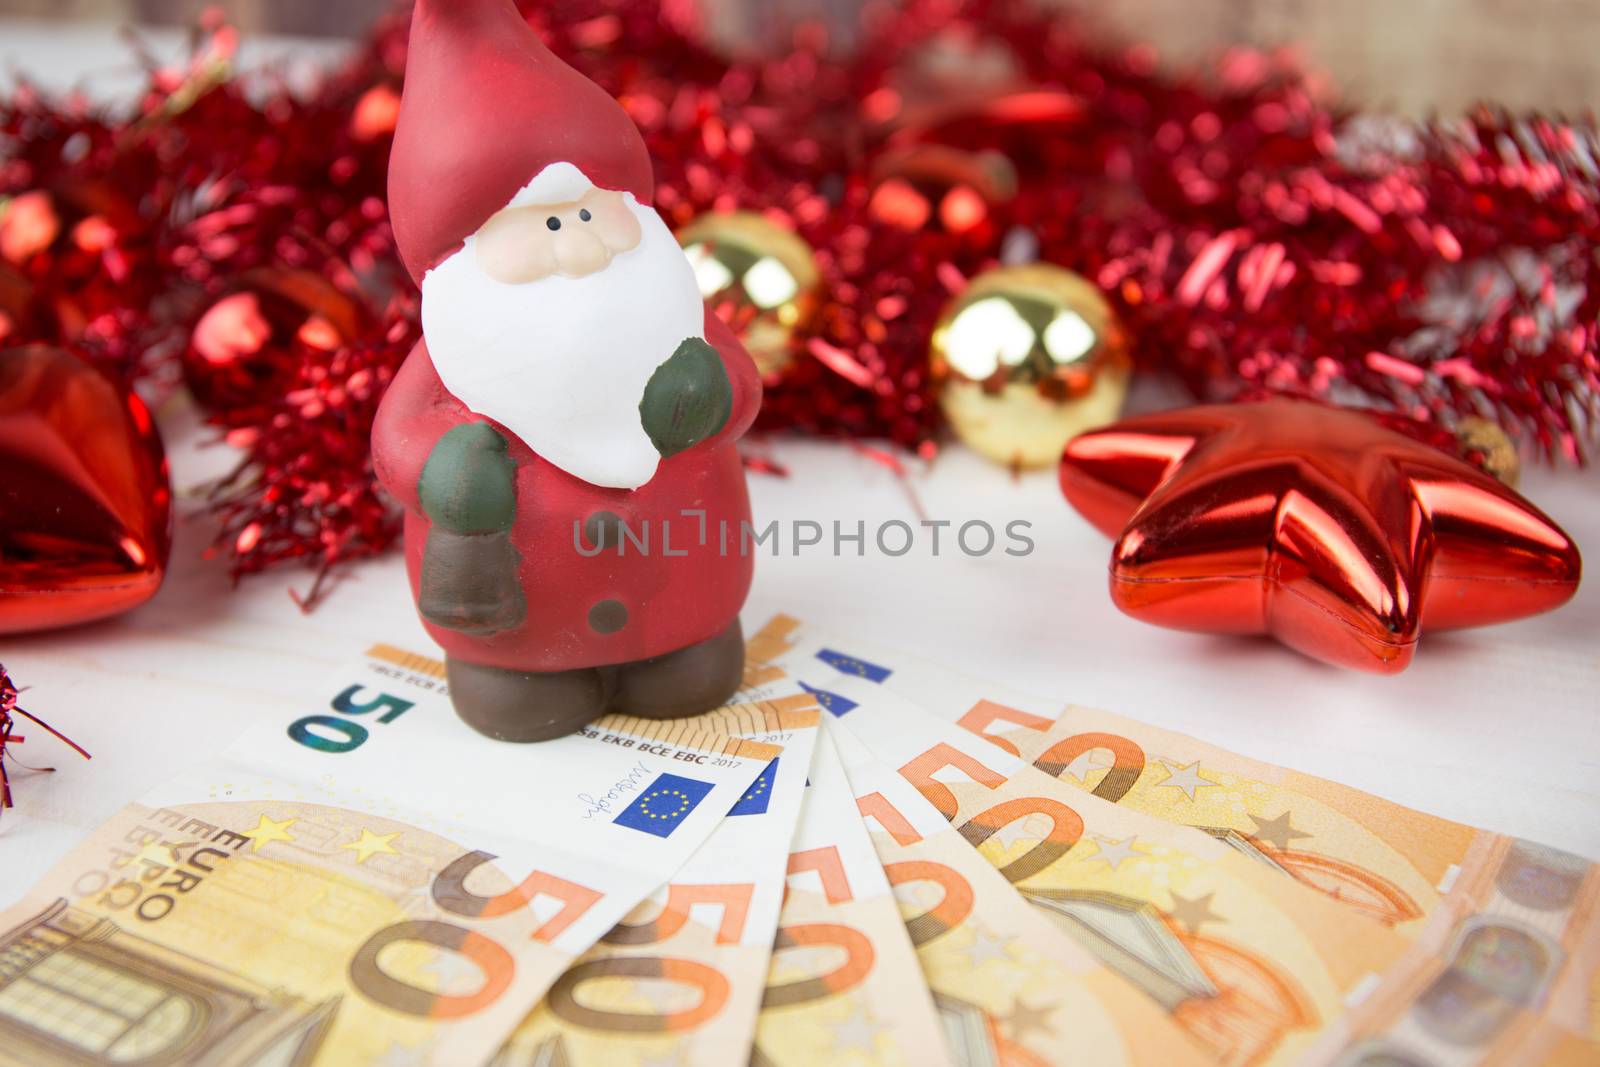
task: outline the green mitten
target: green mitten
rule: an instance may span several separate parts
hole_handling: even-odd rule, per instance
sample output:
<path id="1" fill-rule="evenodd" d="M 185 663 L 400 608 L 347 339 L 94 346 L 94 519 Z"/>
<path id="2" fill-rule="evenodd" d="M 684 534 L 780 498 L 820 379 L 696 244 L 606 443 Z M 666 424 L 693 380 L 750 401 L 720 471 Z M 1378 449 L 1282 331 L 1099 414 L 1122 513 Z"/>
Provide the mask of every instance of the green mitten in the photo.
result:
<path id="1" fill-rule="evenodd" d="M 672 357 L 658 367 L 647 385 L 639 407 L 643 427 L 660 454 L 668 458 L 714 435 L 726 425 L 731 415 L 733 400 L 732 387 L 720 356 L 714 347 L 700 338 L 690 338 L 682 342 Z"/>
<path id="2" fill-rule="evenodd" d="M 418 487 L 422 508 L 432 522 L 423 556 L 419 587 L 419 610 L 434 624 L 465 633 L 491 634 L 515 627 L 526 617 L 526 603 L 518 578 L 519 558 L 508 536 L 516 515 L 515 469 L 505 438 L 486 423 L 469 423 L 453 428 L 440 439 L 424 467 Z"/>
<path id="3" fill-rule="evenodd" d="M 515 519 L 515 464 L 508 455 L 506 439 L 488 423 L 476 422 L 456 426 L 441 437 L 425 464 L 417 486 L 421 505 L 435 527 L 463 534 L 509 531 Z"/>

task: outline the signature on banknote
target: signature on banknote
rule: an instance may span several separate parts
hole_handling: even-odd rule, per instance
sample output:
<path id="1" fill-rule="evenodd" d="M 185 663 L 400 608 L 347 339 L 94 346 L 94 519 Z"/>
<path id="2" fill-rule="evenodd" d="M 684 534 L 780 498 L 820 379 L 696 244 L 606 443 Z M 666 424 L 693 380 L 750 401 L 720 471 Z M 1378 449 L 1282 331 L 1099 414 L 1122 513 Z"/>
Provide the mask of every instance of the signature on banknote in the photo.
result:
<path id="1" fill-rule="evenodd" d="M 583 819 L 591 819 L 597 815 L 610 814 L 613 803 L 625 796 L 637 791 L 650 775 L 651 771 L 644 761 L 640 760 L 633 765 L 625 776 L 621 778 L 606 792 L 597 798 L 587 792 L 578 793 L 577 799 L 587 806 Z"/>

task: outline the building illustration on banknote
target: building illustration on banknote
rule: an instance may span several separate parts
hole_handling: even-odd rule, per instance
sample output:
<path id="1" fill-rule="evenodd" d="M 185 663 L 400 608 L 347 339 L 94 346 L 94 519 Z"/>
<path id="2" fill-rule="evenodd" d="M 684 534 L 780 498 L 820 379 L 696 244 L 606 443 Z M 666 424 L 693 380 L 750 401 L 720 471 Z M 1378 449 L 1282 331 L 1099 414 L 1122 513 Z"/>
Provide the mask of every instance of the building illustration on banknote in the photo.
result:
<path id="1" fill-rule="evenodd" d="M 1368 915 L 1375 920 L 1391 926 L 1420 917 L 1423 913 L 1414 900 L 1391 881 L 1356 865 L 1316 853 L 1273 844 L 1259 837 L 1245 834 L 1231 827 L 1196 825 L 1197 829 L 1220 841 L 1254 861 L 1267 866 Z"/>
<path id="2" fill-rule="evenodd" d="M 259 984 L 127 932 L 115 922 L 87 914 L 59 900 L 15 928 L 0 934 L 0 1067 L 67 1067 L 111 1063 L 246 1067 L 302 1067 L 315 1057 L 340 1004 L 337 996 L 317 1004 Z"/>
<path id="3" fill-rule="evenodd" d="M 1024 1049 L 1005 1040 L 996 1019 L 977 1005 L 934 991 L 933 998 L 943 1029 L 947 1047 L 956 1063 L 966 1067 L 1000 1067 L 1001 1063 L 1028 1063 L 1034 1060 Z"/>
<path id="4" fill-rule="evenodd" d="M 1276 1046 L 1287 1031 L 1309 1024 L 1312 1009 L 1290 980 L 1250 954 L 1211 938 L 1181 933 L 1148 903 L 1107 892 L 1024 888 L 1024 897 L 1047 913 L 1100 960 L 1166 1008 L 1180 1024 L 1220 1054 L 1221 1062 L 1239 1067 L 1257 1062 Z"/>
<path id="5" fill-rule="evenodd" d="M 489 1067 L 572 1067 L 572 1062 L 569 1056 L 565 1042 L 560 1034 L 556 1034 L 537 1045 L 527 1052 L 519 1053 L 513 1050 L 513 1046 L 508 1044 L 490 1063 Z"/>

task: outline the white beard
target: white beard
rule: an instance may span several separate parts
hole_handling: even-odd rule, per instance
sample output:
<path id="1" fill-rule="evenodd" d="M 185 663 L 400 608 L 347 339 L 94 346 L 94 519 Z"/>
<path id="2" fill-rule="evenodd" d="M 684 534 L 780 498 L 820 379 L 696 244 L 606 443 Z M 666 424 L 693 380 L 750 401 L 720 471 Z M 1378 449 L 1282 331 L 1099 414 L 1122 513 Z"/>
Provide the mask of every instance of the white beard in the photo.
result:
<path id="1" fill-rule="evenodd" d="M 423 278 L 421 315 L 426 343 L 441 381 L 469 410 L 499 422 L 545 459 L 578 478 L 597 486 L 634 489 L 652 479 L 661 457 L 642 427 L 639 405 L 652 374 L 689 337 L 704 338 L 704 306 L 693 271 L 674 236 L 654 210 L 640 206 L 631 194 L 625 198 L 643 230 L 639 246 L 615 257 L 605 269 L 578 279 L 557 275 L 521 285 L 500 283 L 484 273 L 474 255 L 474 238 Z"/>

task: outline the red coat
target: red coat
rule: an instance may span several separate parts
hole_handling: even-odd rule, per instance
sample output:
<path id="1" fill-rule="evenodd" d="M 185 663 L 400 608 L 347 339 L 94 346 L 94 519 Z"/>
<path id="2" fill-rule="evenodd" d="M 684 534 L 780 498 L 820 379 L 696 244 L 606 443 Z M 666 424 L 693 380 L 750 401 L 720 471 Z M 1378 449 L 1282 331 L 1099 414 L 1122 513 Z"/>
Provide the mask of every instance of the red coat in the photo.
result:
<path id="1" fill-rule="evenodd" d="M 437 441 L 453 427 L 473 421 L 490 422 L 509 442 L 509 455 L 516 465 L 516 518 L 509 537 L 520 558 L 519 577 L 526 600 L 526 616 L 518 627 L 487 636 L 468 635 L 423 621 L 430 634 L 450 656 L 478 664 L 543 672 L 631 662 L 680 649 L 717 635 L 737 618 L 750 585 L 754 552 L 741 552 L 741 524 L 750 520 L 747 484 L 736 445 L 760 407 L 761 383 L 751 359 L 723 323 L 708 311 L 706 336 L 722 358 L 733 392 L 732 414 L 722 432 L 663 461 L 651 481 L 634 490 L 602 488 L 583 481 L 549 463 L 501 425 L 474 414 L 442 386 L 424 341 L 408 356 L 383 400 L 374 426 L 374 457 L 378 479 L 405 508 L 405 549 L 413 594 L 418 594 L 423 551 L 430 525 L 418 499 L 418 480 Z M 632 543 L 586 558 L 574 543 L 574 528 L 602 510 L 618 515 L 638 538 L 648 529 L 649 553 L 638 552 Z M 609 634 L 598 633 L 589 621 L 591 608 L 603 600 L 618 600 L 627 611 L 625 625 Z M 700 518 L 681 514 L 694 508 L 706 511 L 706 545 L 700 546 Z M 669 521 L 671 557 L 663 554 L 662 524 Z M 727 522 L 727 552 L 721 551 L 719 522 Z"/>

